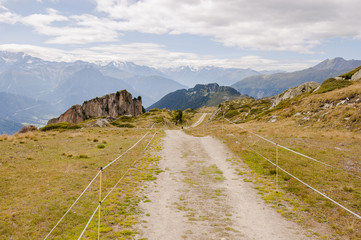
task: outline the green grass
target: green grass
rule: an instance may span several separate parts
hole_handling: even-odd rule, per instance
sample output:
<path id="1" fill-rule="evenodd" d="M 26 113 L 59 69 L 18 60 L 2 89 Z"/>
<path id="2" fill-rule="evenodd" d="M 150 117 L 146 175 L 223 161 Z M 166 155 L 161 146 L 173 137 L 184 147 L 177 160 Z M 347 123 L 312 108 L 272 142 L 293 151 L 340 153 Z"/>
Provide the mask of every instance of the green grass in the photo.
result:
<path id="1" fill-rule="evenodd" d="M 343 88 L 352 85 L 352 82 L 348 80 L 338 79 L 333 78 L 329 78 L 322 83 L 320 87 L 315 93 L 319 93 L 317 94 L 328 92 L 333 90 Z"/>
<path id="2" fill-rule="evenodd" d="M 117 122 L 112 122 L 111 124 L 114 126 L 122 128 L 134 128 L 135 126 L 131 124 L 127 123 L 123 124 L 121 124 Z"/>
<path id="3" fill-rule="evenodd" d="M 349 72 L 342 75 L 339 76 L 342 77 L 348 80 L 350 80 L 354 74 L 360 70 L 361 70 L 361 66 L 360 66 L 355 69 Z"/>
<path id="4" fill-rule="evenodd" d="M 279 170 L 278 179 L 279 192 L 276 192 L 276 168 L 255 152 L 256 151 L 275 162 L 276 152 L 275 146 L 241 130 L 233 125 L 224 124 L 224 131 L 221 127 L 221 122 L 215 121 L 208 125 L 208 129 L 192 129 L 187 131 L 197 136 L 212 135 L 216 136 L 226 143 L 231 150 L 243 160 L 248 166 L 241 172 L 245 176 L 244 181 L 255 183 L 263 199 L 274 206 L 285 217 L 309 226 L 314 222 L 320 223 L 322 228 L 326 229 L 328 237 L 339 239 L 361 239 L 361 222 L 344 210 L 283 172 Z M 360 171 L 353 167 L 357 164 L 361 150 L 360 143 L 361 137 L 359 133 L 342 130 L 317 129 L 300 127 L 291 122 L 268 123 L 256 122 L 245 124 L 243 126 L 267 138 L 331 165 L 341 169 L 345 169 L 345 171 L 334 169 L 294 154 L 283 149 L 278 149 L 279 162 L 280 166 L 289 172 L 353 211 L 357 213 L 361 213 L 361 183 L 358 178 L 347 173 L 348 170 L 351 174 L 360 176 Z M 233 160 L 236 170 L 242 167 L 237 160 Z"/>
<path id="5" fill-rule="evenodd" d="M 69 122 L 59 122 L 61 123 L 49 124 L 39 129 L 42 131 L 57 130 L 69 130 L 80 129 L 81 127 L 80 125 L 68 123 Z"/>
<path id="6" fill-rule="evenodd" d="M 240 114 L 240 112 L 236 110 L 232 110 L 228 111 L 225 115 L 226 118 L 231 118 Z"/>
<path id="7" fill-rule="evenodd" d="M 49 132 L 32 132 L 10 136 L 0 136 L 0 169 L 1 173 L 0 178 L 0 239 L 43 239 L 50 230 L 65 212 L 99 170 L 99 168 L 109 163 L 140 139 L 148 129 L 131 130 L 120 128 L 83 128 L 61 132 L 54 131 Z M 104 171 L 102 185 L 104 195 L 137 158 L 139 162 L 127 176 L 121 184 L 120 189 L 111 194 L 102 207 L 102 226 L 101 230 L 103 235 L 112 238 L 118 230 L 131 229 L 134 224 L 139 199 L 136 193 L 140 193 L 141 174 L 154 175 L 152 164 L 157 162 L 155 158 L 145 157 L 142 152 L 151 135 L 150 135 L 131 151 Z M 76 239 L 98 203 L 99 180 L 97 179 L 52 234 L 51 239 Z M 96 230 L 96 222 L 90 224 L 90 228 L 85 234 L 91 238 Z M 92 139 L 100 139 L 107 147 L 99 151 L 97 142 Z M 111 227 L 118 221 L 123 221 L 125 226 L 115 230 Z M 131 215 L 134 219 L 130 219 Z"/>

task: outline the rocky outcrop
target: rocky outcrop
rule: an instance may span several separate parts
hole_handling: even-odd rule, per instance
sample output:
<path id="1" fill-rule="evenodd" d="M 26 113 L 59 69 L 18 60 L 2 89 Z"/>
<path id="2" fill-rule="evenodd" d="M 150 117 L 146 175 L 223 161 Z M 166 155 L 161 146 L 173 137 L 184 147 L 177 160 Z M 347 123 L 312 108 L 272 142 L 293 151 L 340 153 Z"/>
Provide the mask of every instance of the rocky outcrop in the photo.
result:
<path id="1" fill-rule="evenodd" d="M 355 81 L 361 79 L 361 70 L 357 71 L 351 78 L 351 81 Z"/>
<path id="2" fill-rule="evenodd" d="M 319 83 L 315 82 L 307 82 L 305 83 L 300 85 L 294 88 L 289 89 L 280 94 L 275 96 L 271 98 L 272 100 L 272 108 L 276 106 L 282 101 L 287 99 L 291 99 L 302 94 L 306 92 L 311 92 L 318 88 L 320 85 Z"/>
<path id="3" fill-rule="evenodd" d="M 117 118 L 121 115 L 125 115 L 138 116 L 142 114 L 142 102 L 140 97 L 133 99 L 131 94 L 125 90 L 104 96 L 100 98 L 95 98 L 91 100 L 84 102 L 82 106 L 78 105 L 74 105 L 59 117 L 49 120 L 48 124 L 63 122 L 68 122 L 77 124 L 85 120 L 93 117 L 108 116 L 113 118 Z"/>

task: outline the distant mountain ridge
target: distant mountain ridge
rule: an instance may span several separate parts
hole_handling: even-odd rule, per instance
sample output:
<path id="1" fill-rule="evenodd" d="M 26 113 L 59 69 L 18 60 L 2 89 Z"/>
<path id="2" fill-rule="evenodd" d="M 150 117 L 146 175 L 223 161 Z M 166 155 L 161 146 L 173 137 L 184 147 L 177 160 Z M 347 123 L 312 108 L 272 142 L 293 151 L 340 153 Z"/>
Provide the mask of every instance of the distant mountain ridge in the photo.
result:
<path id="1" fill-rule="evenodd" d="M 19 131 L 23 126 L 23 125 L 19 123 L 12 120 L 4 119 L 5 118 L 0 118 L 0 134 L 6 134 L 10 135 L 15 133 Z"/>
<path id="2" fill-rule="evenodd" d="M 32 98 L 16 95 L 9 93 L 4 92 L 0 92 L 0 118 L 10 119 L 16 122 L 28 124 L 36 124 L 40 125 L 46 123 L 47 119 L 51 117 L 55 116 L 56 112 L 51 105 L 44 101 L 32 99 Z"/>
<path id="3" fill-rule="evenodd" d="M 44 60 L 22 53 L 0 52 L 0 91 L 2 91 L 46 101 L 55 106 L 60 113 L 70 106 L 65 106 L 61 104 L 72 104 L 80 101 L 79 99 L 85 100 L 93 96 L 83 95 L 84 91 L 80 88 L 68 90 L 68 92 L 79 93 L 68 95 L 68 99 L 63 98 L 59 106 L 60 97 L 53 98 L 53 94 L 61 91 L 62 85 L 70 79 L 74 79 L 74 76 L 79 76 L 78 72 L 87 69 L 97 69 L 102 74 L 96 74 L 99 82 L 104 81 L 103 85 L 97 87 L 96 91 L 106 95 L 109 91 L 108 81 L 107 77 L 111 77 L 120 80 L 120 87 L 114 88 L 113 91 L 126 86 L 128 91 L 135 95 L 142 95 L 144 106 L 149 106 L 170 92 L 180 89 L 191 87 L 198 83 L 205 83 L 216 82 L 221 85 L 229 85 L 248 76 L 255 75 L 260 73 L 251 69 L 224 68 L 214 67 L 206 67 L 194 68 L 188 67 L 155 69 L 151 67 L 138 65 L 131 62 L 114 61 L 104 65 L 100 65 L 83 61 L 67 62 L 53 62 Z M 81 79 L 83 83 L 87 79 Z M 71 99 L 76 96 L 77 98 Z"/>
<path id="4" fill-rule="evenodd" d="M 45 125 L 48 119 L 54 117 L 57 113 L 51 105 L 44 101 L 37 100 L 27 97 L 16 95 L 9 93 L 4 92 L 0 92 L 0 134 L 12 134 L 18 131 L 23 125 L 21 124 Z"/>
<path id="5" fill-rule="evenodd" d="M 131 63 L 122 64 L 122 63 L 111 62 L 108 65 L 100 67 L 99 70 L 103 75 L 114 78 L 119 79 L 128 84 L 133 90 L 132 94 L 138 95 L 142 95 L 144 101 L 144 105 L 148 106 L 152 104 L 157 101 L 168 93 L 180 89 L 187 87 L 173 80 L 168 78 L 158 71 L 154 69 L 147 67 L 143 66 L 139 66 L 139 73 L 141 74 L 136 74 L 138 70 L 137 69 L 135 64 Z"/>
<path id="6" fill-rule="evenodd" d="M 215 106 L 222 102 L 239 98 L 242 96 L 238 91 L 233 88 L 226 86 L 220 86 L 216 83 L 206 85 L 198 84 L 193 88 L 177 90 L 177 91 L 168 94 L 154 104 L 147 108 L 148 111 L 153 108 L 157 108 L 161 109 L 164 108 L 172 110 L 177 109 L 186 110 L 184 109 L 191 108 L 196 109 L 203 106 Z"/>
<path id="7" fill-rule="evenodd" d="M 261 74 L 260 72 L 250 69 L 229 68 L 213 67 L 214 66 L 205 67 L 193 68 L 189 66 L 182 66 L 184 67 L 172 68 L 167 68 L 161 69 L 162 73 L 170 78 L 175 80 L 189 87 L 194 87 L 195 83 L 200 84 L 207 84 L 216 82 L 221 85 L 229 86 L 238 81 L 247 77 Z"/>
<path id="8" fill-rule="evenodd" d="M 310 81 L 321 83 L 326 79 L 340 75 L 353 69 L 361 65 L 361 60 L 346 60 L 342 58 L 336 58 L 334 59 L 328 59 L 320 63 L 313 67 L 304 70 L 293 72 L 270 74 L 272 75 L 261 75 L 244 78 L 244 79 L 232 85 L 236 89 L 242 94 L 245 94 L 255 98 L 260 98 L 267 97 L 279 94 L 288 89 Z"/>
<path id="9" fill-rule="evenodd" d="M 278 94 L 288 89 L 310 81 L 321 82 L 325 79 L 339 75 L 361 65 L 361 61 L 354 60 L 348 61 L 341 58 L 326 60 L 312 68 L 290 73 L 279 73 L 268 75 L 264 75 L 260 72 L 249 69 L 211 67 L 195 67 L 162 68 L 158 69 L 147 66 L 142 66 L 129 62 L 116 61 L 107 63 L 97 64 L 83 61 L 67 62 L 53 62 L 30 56 L 21 52 L 16 53 L 0 51 L 0 91 L 30 98 L 29 102 L 38 101 L 46 102 L 48 106 L 44 108 L 49 110 L 48 116 L 58 115 L 74 104 L 121 89 L 126 89 L 135 96 L 142 96 L 143 105 L 147 107 L 153 104 L 169 93 L 181 89 L 193 86 L 197 83 L 207 84 L 211 82 L 216 82 L 220 85 L 231 85 L 241 93 L 259 98 Z M 20 123 L 31 122 L 33 117 L 44 121 L 44 114 L 39 112 L 29 118 L 29 114 L 25 112 L 18 112 L 18 116 L 23 115 Z M 17 118 L 12 115 L 7 119 L 18 123 Z M 0 116 L 4 110 L 0 108 Z"/>

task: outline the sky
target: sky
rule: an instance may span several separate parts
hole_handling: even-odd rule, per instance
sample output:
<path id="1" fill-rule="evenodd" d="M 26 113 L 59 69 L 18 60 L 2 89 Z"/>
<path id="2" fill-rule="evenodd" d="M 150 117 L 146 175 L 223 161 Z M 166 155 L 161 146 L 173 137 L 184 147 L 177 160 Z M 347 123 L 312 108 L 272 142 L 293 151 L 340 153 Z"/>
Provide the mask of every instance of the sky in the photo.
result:
<path id="1" fill-rule="evenodd" d="M 70 61 L 81 60 L 104 64 L 111 61 L 130 61 L 140 65 L 145 65 L 158 68 L 165 67 L 192 66 L 192 67 L 213 66 L 229 68 L 251 68 L 257 70 L 278 70 L 291 71 L 300 70 L 315 65 L 323 60 L 341 57 L 348 59 L 361 59 L 361 21 L 359 15 L 361 1 L 352 0 L 182 0 L 0 0 L 0 51 L 11 51 L 22 52 L 51 61 Z"/>

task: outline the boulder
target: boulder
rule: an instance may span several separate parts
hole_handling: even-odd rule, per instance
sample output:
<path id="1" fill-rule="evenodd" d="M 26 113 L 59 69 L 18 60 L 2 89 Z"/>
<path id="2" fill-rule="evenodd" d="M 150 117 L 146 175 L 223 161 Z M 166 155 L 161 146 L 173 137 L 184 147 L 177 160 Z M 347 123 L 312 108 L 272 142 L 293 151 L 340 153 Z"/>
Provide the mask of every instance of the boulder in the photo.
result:
<path id="1" fill-rule="evenodd" d="M 351 81 L 355 81 L 361 79 L 361 70 L 360 70 L 354 74 L 353 75 L 351 78 Z"/>
<path id="2" fill-rule="evenodd" d="M 289 89 L 280 94 L 275 96 L 271 98 L 272 100 L 272 104 L 271 108 L 272 108 L 276 106 L 282 101 L 287 99 L 291 99 L 302 94 L 306 92 L 311 92 L 318 88 L 320 85 L 319 83 L 315 82 L 307 82 L 305 83 L 300 85 L 294 88 Z"/>

